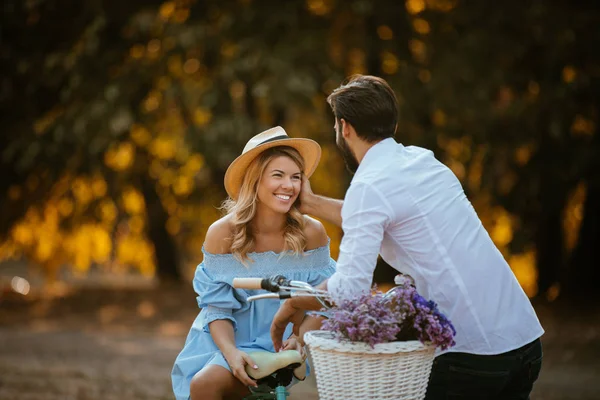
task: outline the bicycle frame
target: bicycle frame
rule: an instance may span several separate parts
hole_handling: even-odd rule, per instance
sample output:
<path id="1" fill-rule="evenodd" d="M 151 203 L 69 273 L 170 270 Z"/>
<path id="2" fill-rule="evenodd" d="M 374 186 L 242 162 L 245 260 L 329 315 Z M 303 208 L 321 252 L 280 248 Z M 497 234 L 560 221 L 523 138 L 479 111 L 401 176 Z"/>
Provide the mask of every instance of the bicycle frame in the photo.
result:
<path id="1" fill-rule="evenodd" d="M 286 400 L 289 394 L 284 386 L 277 386 L 274 390 L 274 394 L 268 393 L 252 393 L 251 395 L 244 397 L 244 400 Z"/>

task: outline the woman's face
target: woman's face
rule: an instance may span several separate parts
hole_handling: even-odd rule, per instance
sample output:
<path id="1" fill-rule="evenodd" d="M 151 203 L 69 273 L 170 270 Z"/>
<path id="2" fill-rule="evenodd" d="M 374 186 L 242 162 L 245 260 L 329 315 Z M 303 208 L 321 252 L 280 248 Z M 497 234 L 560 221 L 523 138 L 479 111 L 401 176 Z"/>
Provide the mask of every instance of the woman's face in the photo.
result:
<path id="1" fill-rule="evenodd" d="M 297 198 L 301 188 L 301 171 L 297 164 L 291 159 L 285 156 L 278 156 L 270 161 L 267 165 L 264 171 L 257 189 L 258 199 L 260 203 L 276 212 L 288 213 Z"/>

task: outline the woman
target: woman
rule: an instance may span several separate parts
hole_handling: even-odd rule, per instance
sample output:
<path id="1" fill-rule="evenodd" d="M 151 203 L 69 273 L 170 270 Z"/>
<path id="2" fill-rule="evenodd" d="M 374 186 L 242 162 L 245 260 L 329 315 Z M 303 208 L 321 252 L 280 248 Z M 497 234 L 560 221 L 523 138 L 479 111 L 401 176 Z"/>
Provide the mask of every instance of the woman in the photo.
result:
<path id="1" fill-rule="evenodd" d="M 241 398 L 249 393 L 248 387 L 257 385 L 245 372 L 245 365 L 254 365 L 248 351 L 264 350 L 274 351 L 270 335 L 271 322 L 280 305 L 279 301 L 266 300 L 249 303 L 245 299 L 258 291 L 233 289 L 231 284 L 234 277 L 266 277 L 281 273 L 290 279 L 303 281 L 316 285 L 334 273 L 335 264 L 329 254 L 329 240 L 321 223 L 300 213 L 295 205 L 301 189 L 302 173 L 310 176 L 317 166 L 321 151 L 319 145 L 312 140 L 289 138 L 283 128 L 276 127 L 256 135 L 246 145 L 242 154 L 229 167 L 225 176 L 225 187 L 230 197 L 224 204 L 228 214 L 209 227 L 203 247 L 204 259 L 197 269 L 194 280 L 194 286 L 201 311 L 192 326 L 183 349 L 177 358 L 172 373 L 173 387 L 177 400 L 220 399 Z M 297 340 L 291 337 L 291 324 L 285 335 L 288 339 L 283 348 L 297 348 Z"/>

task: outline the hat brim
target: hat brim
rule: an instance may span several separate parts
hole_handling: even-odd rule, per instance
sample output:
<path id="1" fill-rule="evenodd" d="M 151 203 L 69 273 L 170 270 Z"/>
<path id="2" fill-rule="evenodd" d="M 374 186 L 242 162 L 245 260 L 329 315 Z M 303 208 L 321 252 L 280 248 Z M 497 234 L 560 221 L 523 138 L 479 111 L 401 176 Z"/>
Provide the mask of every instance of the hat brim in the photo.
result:
<path id="1" fill-rule="evenodd" d="M 237 199 L 246 172 L 249 166 L 258 155 L 266 150 L 274 147 L 283 146 L 291 147 L 297 150 L 304 160 L 305 166 L 304 174 L 309 177 L 313 174 L 317 167 L 321 156 L 321 147 L 317 142 L 311 139 L 303 138 L 286 138 L 272 141 L 259 145 L 236 158 L 227 169 L 224 180 L 224 186 L 229 196 L 233 199 Z"/>

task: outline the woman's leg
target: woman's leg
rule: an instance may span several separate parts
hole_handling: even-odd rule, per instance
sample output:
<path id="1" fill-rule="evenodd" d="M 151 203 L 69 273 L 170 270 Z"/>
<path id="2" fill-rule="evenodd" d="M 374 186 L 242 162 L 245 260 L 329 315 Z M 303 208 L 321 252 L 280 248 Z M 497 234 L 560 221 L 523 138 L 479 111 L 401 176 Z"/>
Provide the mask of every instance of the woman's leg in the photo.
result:
<path id="1" fill-rule="evenodd" d="M 225 368 L 218 365 L 208 365 L 197 373 L 193 378 L 190 385 L 190 396 L 191 400 L 218 400 L 241 399 L 250 393 L 248 388 L 241 383 L 238 379 L 234 377 L 232 373 Z"/>

